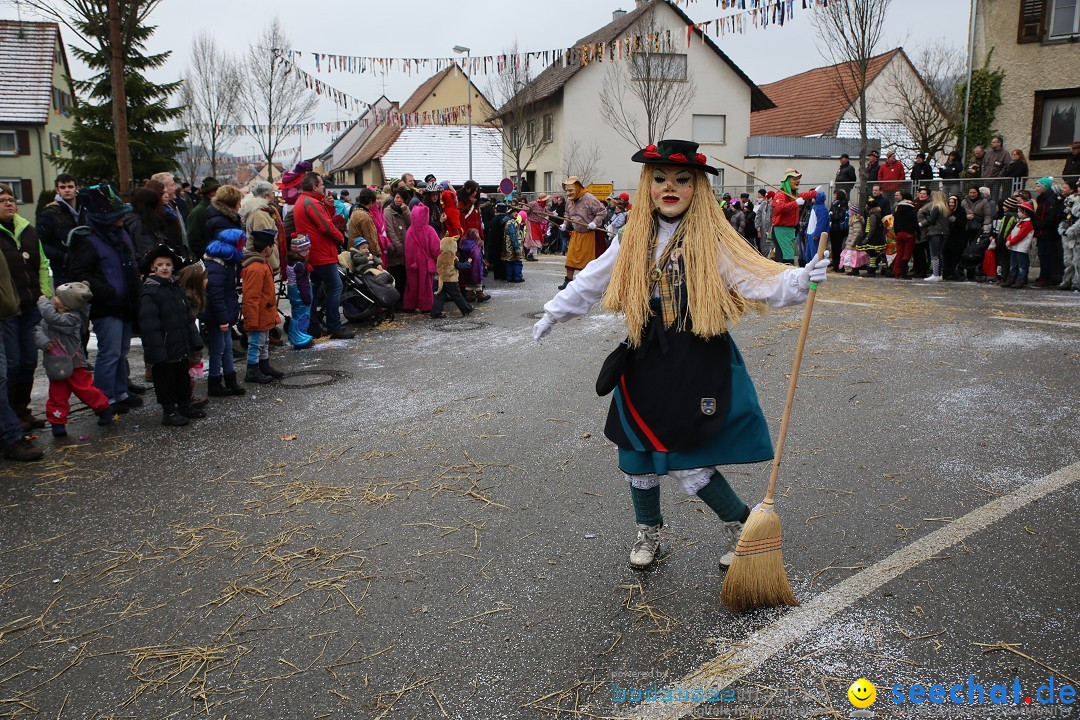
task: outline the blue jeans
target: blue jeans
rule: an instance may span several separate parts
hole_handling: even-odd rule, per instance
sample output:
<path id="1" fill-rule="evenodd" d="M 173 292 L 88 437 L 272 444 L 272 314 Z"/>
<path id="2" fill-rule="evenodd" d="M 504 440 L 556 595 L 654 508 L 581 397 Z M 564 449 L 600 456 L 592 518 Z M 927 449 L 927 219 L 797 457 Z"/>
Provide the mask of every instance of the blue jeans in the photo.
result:
<path id="1" fill-rule="evenodd" d="M 337 268 L 337 264 L 327 264 L 312 267 L 311 280 L 314 304 L 318 303 L 321 294 L 321 307 L 325 313 L 326 328 L 332 333 L 340 329 L 342 325 L 340 317 L 340 303 L 342 291 L 342 280 Z M 319 332 L 320 318 L 317 312 L 312 312 L 308 333 L 316 336 Z"/>
<path id="2" fill-rule="evenodd" d="M 1011 262 L 1011 266 L 1008 275 L 1008 280 L 1018 280 L 1023 283 L 1027 284 L 1030 266 L 1030 257 L 1028 251 L 1020 251 L 1010 250 Z"/>
<path id="3" fill-rule="evenodd" d="M 523 265 L 522 261 L 505 261 L 504 265 L 505 269 L 506 279 L 509 282 L 521 282 L 522 280 Z"/>
<path id="4" fill-rule="evenodd" d="M 3 320 L 3 340 L 6 352 L 6 371 L 9 382 L 13 385 L 33 385 L 38 353 L 35 341 L 34 332 L 42 317 L 36 305 L 22 309 L 20 315 Z"/>
<path id="5" fill-rule="evenodd" d="M 269 360 L 269 331 L 248 331 L 248 348 L 247 361 L 249 365 L 253 365 L 258 364 L 260 360 Z"/>
<path id="6" fill-rule="evenodd" d="M 9 404 L 7 388 L 7 365 L 5 344 L 0 341 L 0 443 L 6 447 L 22 439 L 23 433 L 19 419 Z"/>
<path id="7" fill-rule="evenodd" d="M 95 362 L 94 385 L 113 403 L 128 398 L 127 371 L 127 358 L 130 348 L 132 329 L 131 323 L 120 318 L 110 316 L 97 318 L 93 322 L 93 330 L 97 339 L 98 350 Z"/>
<path id="8" fill-rule="evenodd" d="M 216 326 L 207 328 L 210 349 L 209 354 L 209 377 L 220 377 L 223 373 L 230 374 L 235 372 L 234 367 L 232 345 L 231 326 L 223 331 Z"/>

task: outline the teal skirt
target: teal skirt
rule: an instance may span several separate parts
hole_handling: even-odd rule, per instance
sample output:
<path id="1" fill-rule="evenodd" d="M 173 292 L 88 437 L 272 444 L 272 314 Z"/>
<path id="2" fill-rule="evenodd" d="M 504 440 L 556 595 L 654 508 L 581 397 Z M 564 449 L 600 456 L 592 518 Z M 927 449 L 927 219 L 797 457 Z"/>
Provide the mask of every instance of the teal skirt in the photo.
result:
<path id="1" fill-rule="evenodd" d="M 733 339 L 731 339 L 731 402 L 726 422 L 720 432 L 699 448 L 682 452 L 643 451 L 619 447 L 619 468 L 625 473 L 632 475 L 654 474 L 663 475 L 672 470 L 692 469 L 720 465 L 752 463 L 771 460 L 774 453 L 768 426 L 759 404 L 757 394 L 746 368 L 745 363 Z"/>

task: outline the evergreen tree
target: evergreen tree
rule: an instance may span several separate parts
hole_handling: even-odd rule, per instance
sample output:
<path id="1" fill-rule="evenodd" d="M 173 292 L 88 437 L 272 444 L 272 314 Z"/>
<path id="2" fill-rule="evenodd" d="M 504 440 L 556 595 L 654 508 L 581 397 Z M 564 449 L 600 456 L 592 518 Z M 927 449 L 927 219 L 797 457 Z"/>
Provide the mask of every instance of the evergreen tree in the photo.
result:
<path id="1" fill-rule="evenodd" d="M 169 106 L 168 101 L 179 85 L 179 81 L 160 85 L 149 82 L 143 72 L 163 66 L 172 52 L 145 54 L 146 42 L 157 28 L 139 21 L 156 2 L 143 0 L 121 0 L 120 5 L 128 127 L 132 174 L 136 181 L 148 178 L 157 172 L 178 168 L 175 158 L 184 148 L 185 131 L 160 129 L 176 120 L 183 110 Z M 117 172 L 110 76 L 111 45 L 109 41 L 108 0 L 83 0 L 79 3 L 82 13 L 69 19 L 74 28 L 92 49 L 71 46 L 72 54 L 98 73 L 89 79 L 75 82 L 77 90 L 89 96 L 89 101 L 78 104 L 73 114 L 75 126 L 62 134 L 74 157 L 53 159 L 62 169 L 75 175 L 83 184 L 115 179 Z"/>

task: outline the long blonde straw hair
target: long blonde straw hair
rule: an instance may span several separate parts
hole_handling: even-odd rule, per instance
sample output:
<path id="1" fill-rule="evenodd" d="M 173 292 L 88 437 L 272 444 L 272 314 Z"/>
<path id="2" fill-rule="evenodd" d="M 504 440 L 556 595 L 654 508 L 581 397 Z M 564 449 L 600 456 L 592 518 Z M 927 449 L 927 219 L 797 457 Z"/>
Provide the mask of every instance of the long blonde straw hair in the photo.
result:
<path id="1" fill-rule="evenodd" d="M 682 249 L 693 334 L 706 338 L 722 335 L 751 309 L 764 310 L 763 303 L 747 299 L 739 291 L 735 283 L 739 275 L 751 279 L 771 279 L 789 267 L 766 259 L 733 229 L 716 200 L 706 174 L 701 171 L 692 171 L 694 193 L 677 233 L 684 237 Z M 657 222 L 655 209 L 650 199 L 652 179 L 658 165 L 645 164 L 642 169 L 635 203 L 620 236 L 620 246 L 610 281 L 602 301 L 606 309 L 624 315 L 631 347 L 639 346 L 645 325 L 650 316 L 651 275 L 655 261 L 651 253 L 656 247 Z"/>

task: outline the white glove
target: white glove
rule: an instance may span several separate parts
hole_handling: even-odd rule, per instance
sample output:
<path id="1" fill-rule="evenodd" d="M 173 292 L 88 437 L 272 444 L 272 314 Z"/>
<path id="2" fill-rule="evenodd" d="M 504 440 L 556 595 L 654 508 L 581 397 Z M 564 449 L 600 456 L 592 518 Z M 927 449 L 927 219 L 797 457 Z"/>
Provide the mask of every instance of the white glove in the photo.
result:
<path id="1" fill-rule="evenodd" d="M 815 188 L 815 192 L 824 192 L 825 189 L 823 185 L 820 185 Z"/>
<path id="2" fill-rule="evenodd" d="M 803 198 L 799 197 L 797 198 L 796 199 L 796 204 L 801 207 L 805 204 L 805 200 Z"/>
<path id="3" fill-rule="evenodd" d="M 569 228 L 569 224 L 568 222 L 564 222 L 559 228 L 563 231 L 567 231 Z"/>
<path id="4" fill-rule="evenodd" d="M 819 284 L 825 281 L 827 276 L 827 270 L 830 264 L 830 253 L 827 249 L 821 259 L 811 259 L 810 262 L 798 271 L 798 284 L 801 290 L 809 290 L 811 282 Z"/>
<path id="5" fill-rule="evenodd" d="M 534 341 L 538 342 L 549 333 L 556 323 L 555 319 L 550 314 L 545 312 L 543 317 L 535 323 L 533 333 Z"/>
<path id="6" fill-rule="evenodd" d="M 588 225 L 588 230 L 593 231 L 591 230 L 595 230 L 597 226 L 595 222 L 590 222 Z"/>

